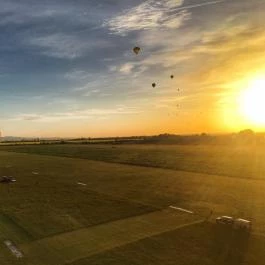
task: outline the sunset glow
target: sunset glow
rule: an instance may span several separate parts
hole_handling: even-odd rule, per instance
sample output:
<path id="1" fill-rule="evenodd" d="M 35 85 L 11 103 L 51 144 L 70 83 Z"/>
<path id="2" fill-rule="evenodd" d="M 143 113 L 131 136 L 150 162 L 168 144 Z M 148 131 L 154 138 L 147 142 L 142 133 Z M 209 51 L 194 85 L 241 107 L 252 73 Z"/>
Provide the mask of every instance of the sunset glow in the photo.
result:
<path id="1" fill-rule="evenodd" d="M 258 79 L 253 81 L 252 81 L 250 85 L 247 89 L 242 92 L 240 100 L 240 104 L 241 110 L 246 119 L 254 124 L 254 125 L 259 126 L 264 126 L 265 124 L 265 79 Z"/>
<path id="2" fill-rule="evenodd" d="M 264 89 L 265 41 L 265 2 L 258 0 L 209 1 L 181 0 L 167 0 L 163 1 L 147 0 L 119 1 L 113 5 L 108 0 L 100 1 L 63 1 L 63 8 L 60 0 L 40 2 L 13 1 L 9 3 L 0 0 L 2 8 L 0 12 L 1 17 L 2 41 L 0 49 L 0 128 L 5 135 L 47 137 L 45 136 L 80 137 L 147 135 L 166 133 L 185 134 L 206 132 L 211 133 L 233 132 L 248 128 L 262 131 L 265 127 Z M 141 49 L 136 55 L 132 49 L 138 45 Z"/>

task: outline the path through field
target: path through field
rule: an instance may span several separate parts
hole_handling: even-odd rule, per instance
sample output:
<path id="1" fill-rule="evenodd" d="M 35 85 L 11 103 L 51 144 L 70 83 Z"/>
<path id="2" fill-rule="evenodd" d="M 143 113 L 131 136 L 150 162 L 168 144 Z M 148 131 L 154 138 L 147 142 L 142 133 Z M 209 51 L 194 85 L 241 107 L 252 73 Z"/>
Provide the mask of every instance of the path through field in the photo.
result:
<path id="1" fill-rule="evenodd" d="M 36 241 L 28 244 L 24 244 L 20 246 L 24 254 L 32 261 L 35 261 L 31 264 L 41 264 L 58 265 L 68 263 L 97 254 L 98 253 L 131 243 L 142 239 L 163 233 L 169 231 L 178 229 L 196 224 L 204 221 L 200 220 L 196 216 L 183 213 L 177 213 L 167 208 L 166 210 L 158 211 L 139 216 L 124 219 L 92 227 L 61 234 Z"/>

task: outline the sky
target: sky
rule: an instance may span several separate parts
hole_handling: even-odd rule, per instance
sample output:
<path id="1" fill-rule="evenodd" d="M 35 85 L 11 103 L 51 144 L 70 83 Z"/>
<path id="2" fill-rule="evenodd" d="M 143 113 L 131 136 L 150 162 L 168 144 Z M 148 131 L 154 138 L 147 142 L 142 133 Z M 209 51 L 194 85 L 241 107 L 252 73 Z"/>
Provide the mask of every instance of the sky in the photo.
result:
<path id="1" fill-rule="evenodd" d="M 189 133 L 214 133 L 238 131 L 250 127 L 256 130 L 265 130 L 265 124 L 255 122 L 246 118 L 240 108 L 242 92 L 254 81 L 265 76 L 265 0 L 223 0 L 218 1 L 202 0 L 101 0 L 45 0 L 41 1 L 25 0 L 0 1 L 0 127 L 5 135 L 43 137 L 89 137 L 143 135 L 166 133 L 184 134 Z M 142 51 L 137 55 L 131 50 L 138 45 Z M 152 83 L 156 83 L 156 87 L 152 88 Z"/>

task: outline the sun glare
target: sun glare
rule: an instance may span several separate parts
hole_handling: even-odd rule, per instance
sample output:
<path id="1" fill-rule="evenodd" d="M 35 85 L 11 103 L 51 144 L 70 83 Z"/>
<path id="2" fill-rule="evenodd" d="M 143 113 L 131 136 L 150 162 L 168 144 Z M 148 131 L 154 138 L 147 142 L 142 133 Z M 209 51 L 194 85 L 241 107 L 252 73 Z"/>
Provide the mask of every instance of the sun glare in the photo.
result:
<path id="1" fill-rule="evenodd" d="M 264 126 L 265 124 L 265 79 L 258 79 L 250 83 L 249 87 L 241 93 L 240 100 L 240 108 L 242 113 L 247 120 L 255 125 L 260 126 Z"/>

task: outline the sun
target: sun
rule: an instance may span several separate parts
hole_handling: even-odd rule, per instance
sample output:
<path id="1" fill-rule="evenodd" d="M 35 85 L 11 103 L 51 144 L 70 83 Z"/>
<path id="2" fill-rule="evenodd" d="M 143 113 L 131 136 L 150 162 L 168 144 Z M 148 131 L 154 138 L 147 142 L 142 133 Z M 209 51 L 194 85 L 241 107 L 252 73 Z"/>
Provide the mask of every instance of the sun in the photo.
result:
<path id="1" fill-rule="evenodd" d="M 264 126 L 265 124 L 265 78 L 263 79 L 257 79 L 251 82 L 250 83 L 247 89 L 242 92 L 240 96 L 240 109 L 245 119 L 257 126 Z"/>

